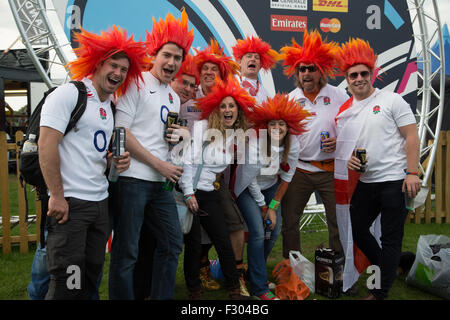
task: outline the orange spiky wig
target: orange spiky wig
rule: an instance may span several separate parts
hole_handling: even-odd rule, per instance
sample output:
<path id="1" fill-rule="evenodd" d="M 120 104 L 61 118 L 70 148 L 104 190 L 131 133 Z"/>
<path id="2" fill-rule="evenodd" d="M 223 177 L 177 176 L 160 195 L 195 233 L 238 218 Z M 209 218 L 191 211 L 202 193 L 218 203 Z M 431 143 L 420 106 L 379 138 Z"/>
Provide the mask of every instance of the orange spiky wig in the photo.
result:
<path id="1" fill-rule="evenodd" d="M 286 94 L 277 93 L 273 98 L 269 98 L 260 105 L 254 108 L 248 117 L 249 122 L 254 124 L 254 130 L 263 129 L 267 129 L 269 120 L 284 120 L 289 128 L 289 133 L 293 135 L 299 135 L 306 132 L 304 120 L 312 115 L 310 113 L 298 104 L 296 100 L 292 99 Z"/>
<path id="2" fill-rule="evenodd" d="M 376 64 L 377 56 L 373 50 L 370 46 L 369 42 L 363 40 L 358 38 L 351 38 L 346 43 L 342 44 L 338 51 L 337 58 L 339 68 L 343 74 L 351 67 L 358 64 L 363 64 L 367 66 L 370 70 L 374 70 Z"/>
<path id="3" fill-rule="evenodd" d="M 281 55 L 281 59 L 284 60 L 283 66 L 285 67 L 284 72 L 290 78 L 296 71 L 296 67 L 298 67 L 300 63 L 313 63 L 320 71 L 323 75 L 327 75 L 331 77 L 334 77 L 336 73 L 336 62 L 335 55 L 337 50 L 337 46 L 335 42 L 329 42 L 323 41 L 319 31 L 315 30 L 310 33 L 306 31 L 304 32 L 303 41 L 303 45 L 301 46 L 292 38 L 292 46 L 286 46 L 280 49 Z"/>
<path id="4" fill-rule="evenodd" d="M 237 60 L 241 59 L 246 53 L 257 53 L 260 57 L 261 64 L 261 68 L 267 71 L 268 70 L 272 69 L 280 58 L 280 55 L 274 50 L 271 47 L 267 42 L 265 42 L 258 37 L 252 37 L 246 37 L 245 40 L 239 39 L 237 40 L 237 44 L 232 48 L 234 57 Z"/>
<path id="5" fill-rule="evenodd" d="M 185 58 L 176 77 L 178 79 L 182 78 L 182 75 L 184 74 L 195 77 L 195 84 L 198 85 L 200 80 L 200 77 L 198 72 L 197 65 L 195 61 L 195 57 L 192 56 L 188 54 Z"/>
<path id="6" fill-rule="evenodd" d="M 228 56 L 223 53 L 223 50 L 215 39 L 211 39 L 210 45 L 203 50 L 199 51 L 194 48 L 196 52 L 196 61 L 199 72 L 200 73 L 202 67 L 205 62 L 209 62 L 218 65 L 220 72 L 222 80 L 228 79 L 229 75 L 234 75 L 238 74 L 239 70 L 239 65 L 235 62 Z"/>
<path id="7" fill-rule="evenodd" d="M 196 100 L 198 106 L 202 111 L 201 119 L 207 119 L 211 113 L 217 108 L 219 108 L 220 104 L 224 98 L 228 97 L 232 97 L 243 111 L 246 116 L 249 114 L 251 108 L 253 108 L 257 101 L 251 96 L 250 96 L 246 90 L 242 88 L 236 78 L 230 75 L 227 81 L 223 81 L 217 78 L 216 77 L 216 82 L 212 89 L 210 93 L 204 97 L 200 98 Z"/>
<path id="8" fill-rule="evenodd" d="M 78 58 L 73 61 L 68 63 L 66 66 L 70 71 L 74 80 L 80 80 L 86 77 L 90 77 L 94 72 L 98 64 L 106 60 L 115 54 L 121 52 L 125 53 L 129 60 L 130 64 L 126 79 L 117 91 L 118 95 L 125 93 L 131 81 L 138 82 L 142 77 L 141 73 L 144 67 L 149 61 L 144 43 L 134 41 L 133 36 L 127 39 L 127 31 L 115 25 L 104 33 L 103 31 L 98 35 L 81 29 L 81 32 L 76 34 L 75 39 L 79 44 L 79 47 L 74 50 Z"/>
<path id="9" fill-rule="evenodd" d="M 165 21 L 160 18 L 157 23 L 153 16 L 153 26 L 151 34 L 147 31 L 146 41 L 149 55 L 151 56 L 155 56 L 160 48 L 168 42 L 173 43 L 183 49 L 184 57 L 188 54 L 194 38 L 194 33 L 192 28 L 189 32 L 188 23 L 188 16 L 183 7 L 180 20 L 175 19 L 173 15 L 169 12 L 166 17 Z"/>

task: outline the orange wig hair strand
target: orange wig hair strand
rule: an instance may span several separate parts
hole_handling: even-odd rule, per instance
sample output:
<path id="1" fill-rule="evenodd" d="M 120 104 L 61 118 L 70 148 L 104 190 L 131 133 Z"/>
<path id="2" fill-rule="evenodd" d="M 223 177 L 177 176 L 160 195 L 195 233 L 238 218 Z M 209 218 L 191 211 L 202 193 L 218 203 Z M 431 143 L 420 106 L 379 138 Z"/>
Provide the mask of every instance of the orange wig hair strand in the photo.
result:
<path id="1" fill-rule="evenodd" d="M 338 51 L 337 59 L 341 72 L 344 73 L 351 67 L 358 64 L 363 64 L 367 66 L 370 70 L 374 70 L 377 60 L 377 56 L 373 50 L 370 46 L 369 42 L 358 38 L 351 38 L 346 43 L 342 44 Z"/>
<path id="2" fill-rule="evenodd" d="M 239 107 L 243 110 L 245 115 L 247 116 L 256 103 L 256 101 L 253 97 L 249 95 L 247 91 L 241 87 L 238 81 L 231 75 L 226 82 L 216 78 L 216 82 L 212 89 L 210 93 L 204 97 L 200 98 L 196 100 L 198 106 L 202 111 L 201 119 L 207 119 L 211 113 L 217 108 L 219 107 L 223 99 L 230 96 L 235 100 Z"/>
<path id="3" fill-rule="evenodd" d="M 312 115 L 297 103 L 294 99 L 290 99 L 288 95 L 286 94 L 277 93 L 273 98 L 268 98 L 266 101 L 254 108 L 248 117 L 250 123 L 254 125 L 254 130 L 263 129 L 267 129 L 269 120 L 284 120 L 289 128 L 289 133 L 293 135 L 300 135 L 306 131 L 305 126 L 306 124 L 304 120 Z"/>
<path id="4" fill-rule="evenodd" d="M 235 75 L 239 73 L 239 65 L 235 62 L 228 56 L 223 53 L 223 50 L 215 39 L 211 39 L 210 45 L 203 50 L 199 51 L 194 48 L 196 52 L 196 61 L 199 72 L 199 74 L 204 63 L 208 62 L 216 64 L 219 68 L 222 80 L 228 79 L 229 75 Z"/>
<path id="5" fill-rule="evenodd" d="M 295 72 L 300 63 L 314 64 L 320 71 L 323 75 L 327 75 L 330 77 L 334 77 L 336 73 L 337 65 L 335 57 L 337 49 L 337 44 L 334 42 L 330 42 L 322 41 L 322 38 L 319 32 L 315 30 L 309 33 L 305 30 L 303 38 L 303 45 L 301 46 L 292 38 L 292 46 L 286 46 L 280 49 L 281 55 L 281 59 L 284 60 L 283 66 L 285 67 L 284 72 L 290 78 Z"/>
<path id="6" fill-rule="evenodd" d="M 146 41 L 149 55 L 151 56 L 155 56 L 161 47 L 167 43 L 173 43 L 182 48 L 185 57 L 188 54 L 194 38 L 194 34 L 193 29 L 189 30 L 188 25 L 188 16 L 183 7 L 181 14 L 181 19 L 179 20 L 175 19 L 173 15 L 169 12 L 163 21 L 160 17 L 158 23 L 153 16 L 153 26 L 151 34 L 147 31 Z"/>
<path id="7" fill-rule="evenodd" d="M 237 60 L 241 59 L 246 53 L 257 53 L 260 57 L 261 64 L 261 68 L 267 71 L 268 70 L 272 69 L 280 58 L 280 55 L 274 50 L 271 47 L 267 42 L 265 42 L 258 37 L 252 37 L 246 37 L 244 40 L 240 39 L 237 40 L 237 44 L 232 48 L 234 58 Z"/>
<path id="8" fill-rule="evenodd" d="M 198 85 L 200 80 L 199 71 L 198 73 L 197 65 L 195 61 L 195 57 L 192 56 L 188 54 L 183 62 L 177 75 L 176 74 L 176 78 L 182 78 L 182 75 L 185 74 L 194 77 L 196 85 Z"/>
<path id="9" fill-rule="evenodd" d="M 66 66 L 70 71 L 74 80 L 80 80 L 86 77 L 90 77 L 95 71 L 98 64 L 106 60 L 115 54 L 121 52 L 125 53 L 129 60 L 130 64 L 127 75 L 125 80 L 118 90 L 119 95 L 125 93 L 131 81 L 138 82 L 142 77 L 141 73 L 144 67 L 149 63 L 149 59 L 146 54 L 146 48 L 143 42 L 138 42 L 134 41 L 133 36 L 127 38 L 127 31 L 114 25 L 105 32 L 102 31 L 99 35 L 89 32 L 83 29 L 75 35 L 75 41 L 79 43 L 79 47 L 74 50 L 78 58 L 73 61 L 68 63 Z"/>

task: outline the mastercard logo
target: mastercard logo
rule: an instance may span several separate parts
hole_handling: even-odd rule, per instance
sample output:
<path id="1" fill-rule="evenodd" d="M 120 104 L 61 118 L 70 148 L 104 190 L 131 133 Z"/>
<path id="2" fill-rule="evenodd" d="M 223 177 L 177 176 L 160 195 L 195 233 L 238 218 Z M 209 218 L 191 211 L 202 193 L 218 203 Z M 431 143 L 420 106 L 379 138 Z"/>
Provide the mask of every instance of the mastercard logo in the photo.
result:
<path id="1" fill-rule="evenodd" d="M 339 19 L 335 18 L 330 19 L 328 18 L 323 18 L 320 23 L 320 29 L 324 32 L 329 32 L 336 33 L 340 31 L 341 27 L 341 23 Z"/>

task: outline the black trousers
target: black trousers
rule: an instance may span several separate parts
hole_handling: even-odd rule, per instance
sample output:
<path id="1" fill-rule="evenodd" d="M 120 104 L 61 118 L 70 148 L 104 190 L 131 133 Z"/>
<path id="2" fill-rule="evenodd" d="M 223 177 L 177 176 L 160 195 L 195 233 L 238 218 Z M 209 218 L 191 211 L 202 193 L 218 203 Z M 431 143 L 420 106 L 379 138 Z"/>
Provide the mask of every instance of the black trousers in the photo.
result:
<path id="1" fill-rule="evenodd" d="M 199 276 L 200 262 L 202 254 L 201 235 L 200 224 L 207 233 L 217 251 L 221 267 L 225 280 L 225 287 L 232 289 L 239 286 L 239 273 L 237 272 L 235 258 L 231 243 L 229 236 L 229 231 L 224 217 L 223 208 L 220 204 L 220 198 L 217 191 L 206 192 L 198 189 L 195 194 L 200 209 L 208 213 L 207 216 L 194 215 L 193 223 L 190 233 L 185 236 L 184 272 L 186 284 L 189 289 L 196 289 L 200 288 L 201 284 Z"/>
<path id="2" fill-rule="evenodd" d="M 108 200 L 98 201 L 86 201 L 70 197 L 66 199 L 69 206 L 69 221 L 60 225 L 54 217 L 47 217 L 48 234 L 47 239 L 47 263 L 50 276 L 49 288 L 45 300 L 71 300 L 75 299 L 88 300 L 92 299 L 97 289 L 97 282 L 103 267 L 106 245 L 109 234 Z"/>
<path id="3" fill-rule="evenodd" d="M 400 260 L 404 230 L 404 225 L 407 214 L 404 197 L 402 190 L 403 180 L 375 183 L 363 183 L 359 181 L 351 200 L 350 209 L 353 237 L 354 242 L 363 252 L 367 257 L 372 265 L 376 265 L 380 267 L 381 273 L 381 288 L 372 290 L 371 293 L 378 299 L 385 299 L 396 277 L 397 268 Z M 378 243 L 369 230 L 372 224 L 379 214 L 381 214 L 381 249 Z"/>

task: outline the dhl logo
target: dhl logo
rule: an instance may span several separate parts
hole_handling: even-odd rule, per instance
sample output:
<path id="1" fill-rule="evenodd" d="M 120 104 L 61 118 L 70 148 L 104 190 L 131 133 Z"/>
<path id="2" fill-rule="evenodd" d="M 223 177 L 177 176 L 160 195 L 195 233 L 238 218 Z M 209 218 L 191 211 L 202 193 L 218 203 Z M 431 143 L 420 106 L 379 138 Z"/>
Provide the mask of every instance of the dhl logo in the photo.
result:
<path id="1" fill-rule="evenodd" d="M 348 12 L 348 0 L 313 0 L 313 10 L 316 11 L 341 12 Z"/>

